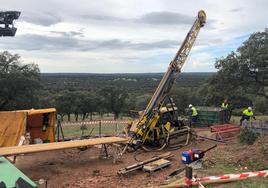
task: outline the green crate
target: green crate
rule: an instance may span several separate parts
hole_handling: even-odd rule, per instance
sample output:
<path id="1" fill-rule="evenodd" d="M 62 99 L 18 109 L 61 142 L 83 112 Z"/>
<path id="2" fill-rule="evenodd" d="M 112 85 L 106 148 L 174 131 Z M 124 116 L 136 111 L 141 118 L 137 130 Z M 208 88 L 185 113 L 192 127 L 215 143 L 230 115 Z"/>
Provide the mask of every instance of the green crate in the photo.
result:
<path id="1" fill-rule="evenodd" d="M 33 187 L 37 187 L 37 185 L 30 179 L 25 175 L 18 169 L 6 159 L 4 157 L 0 157 L 0 182 L 4 182 L 7 188 L 15 187 L 15 184 L 19 177 L 20 178 L 21 178 L 27 182 Z"/>
<path id="2" fill-rule="evenodd" d="M 205 125 L 207 126 L 215 124 L 222 124 L 227 123 L 228 119 L 227 114 L 227 110 L 217 107 L 209 107 L 199 106 L 198 108 L 197 106 L 198 116 L 198 122 L 196 122 L 200 125 Z"/>

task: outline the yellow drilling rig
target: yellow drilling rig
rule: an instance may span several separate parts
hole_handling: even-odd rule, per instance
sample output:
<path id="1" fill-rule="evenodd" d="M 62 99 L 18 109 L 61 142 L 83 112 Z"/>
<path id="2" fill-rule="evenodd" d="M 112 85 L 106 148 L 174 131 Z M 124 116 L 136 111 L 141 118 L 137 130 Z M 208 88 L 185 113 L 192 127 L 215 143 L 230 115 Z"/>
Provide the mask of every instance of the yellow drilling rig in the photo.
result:
<path id="1" fill-rule="evenodd" d="M 187 58 L 194 43 L 201 28 L 205 25 L 206 21 L 206 13 L 202 10 L 198 12 L 198 15 L 193 24 L 191 28 L 183 42 L 180 48 L 177 52 L 174 58 L 170 63 L 168 68 L 160 82 L 151 99 L 146 108 L 142 113 L 137 121 L 133 121 L 131 126 L 130 131 L 131 138 L 129 143 L 132 147 L 136 148 L 141 146 L 144 150 L 149 150 L 148 145 L 153 146 L 155 150 L 160 150 L 168 146 L 171 146 L 172 139 L 178 139 L 183 137 L 186 145 L 188 142 L 190 135 L 190 128 L 178 120 L 177 108 L 169 96 L 173 84 L 181 70 Z"/>

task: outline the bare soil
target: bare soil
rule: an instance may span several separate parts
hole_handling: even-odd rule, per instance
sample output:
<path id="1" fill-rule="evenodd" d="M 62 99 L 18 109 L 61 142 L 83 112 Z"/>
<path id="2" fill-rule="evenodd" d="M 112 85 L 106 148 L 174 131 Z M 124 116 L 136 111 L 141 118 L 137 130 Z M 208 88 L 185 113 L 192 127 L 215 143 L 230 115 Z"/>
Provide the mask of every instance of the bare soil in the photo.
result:
<path id="1" fill-rule="evenodd" d="M 205 149 L 215 144 L 212 142 L 204 141 L 200 141 L 197 144 L 193 144 L 187 147 L 171 151 L 175 155 L 170 159 L 172 163 L 170 167 L 161 170 L 150 174 L 146 172 L 140 171 L 124 176 L 118 176 L 117 173 L 119 169 L 137 163 L 137 160 L 144 160 L 157 155 L 164 153 L 169 151 L 153 152 L 142 152 L 126 153 L 123 158 L 123 161 L 117 164 L 113 164 L 113 159 L 109 158 L 105 159 L 100 159 L 99 156 L 100 152 L 99 148 L 93 147 L 81 152 L 77 149 L 73 149 L 58 151 L 54 151 L 32 154 L 19 157 L 16 166 L 21 170 L 29 177 L 34 180 L 44 179 L 48 180 L 48 188 L 89 187 L 150 187 L 160 185 L 170 173 L 181 166 L 181 152 L 191 148 Z M 248 167 L 254 169 L 268 167 L 267 157 L 268 159 L 268 140 L 266 139 L 256 141 L 252 146 L 242 146 L 236 143 L 227 145 L 220 145 L 214 150 L 210 152 L 205 157 L 211 161 L 206 168 L 210 168 L 209 164 L 218 164 L 240 166 L 250 165 L 252 160 L 252 166 Z M 99 174 L 93 173 L 99 170 Z M 262 166 L 258 166 L 257 164 L 262 164 Z"/>

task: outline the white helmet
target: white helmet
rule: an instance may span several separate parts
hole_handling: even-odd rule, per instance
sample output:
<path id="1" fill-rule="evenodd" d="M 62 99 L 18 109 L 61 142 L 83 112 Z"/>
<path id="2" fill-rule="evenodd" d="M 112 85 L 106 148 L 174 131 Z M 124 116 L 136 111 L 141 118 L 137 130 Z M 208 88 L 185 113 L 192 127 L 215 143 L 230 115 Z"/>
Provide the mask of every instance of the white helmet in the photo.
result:
<path id="1" fill-rule="evenodd" d="M 249 109 L 251 112 L 252 108 L 253 107 L 248 107 L 248 111 Z"/>
<path id="2" fill-rule="evenodd" d="M 192 106 L 192 104 L 189 104 L 189 108 L 193 107 Z"/>

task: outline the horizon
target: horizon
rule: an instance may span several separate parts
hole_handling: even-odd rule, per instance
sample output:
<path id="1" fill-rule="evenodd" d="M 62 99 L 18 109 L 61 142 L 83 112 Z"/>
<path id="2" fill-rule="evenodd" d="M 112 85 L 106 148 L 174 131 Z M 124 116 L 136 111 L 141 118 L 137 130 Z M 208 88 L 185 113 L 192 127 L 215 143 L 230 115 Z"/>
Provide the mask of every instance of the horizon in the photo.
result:
<path id="1" fill-rule="evenodd" d="M 93 73 L 87 72 L 40 72 L 40 74 L 163 74 L 166 72 L 139 72 L 133 73 L 129 72 L 115 73 L 95 73 L 91 72 Z M 183 73 L 192 74 L 208 73 L 217 73 L 215 72 L 182 72 L 179 74 L 185 74 Z"/>

